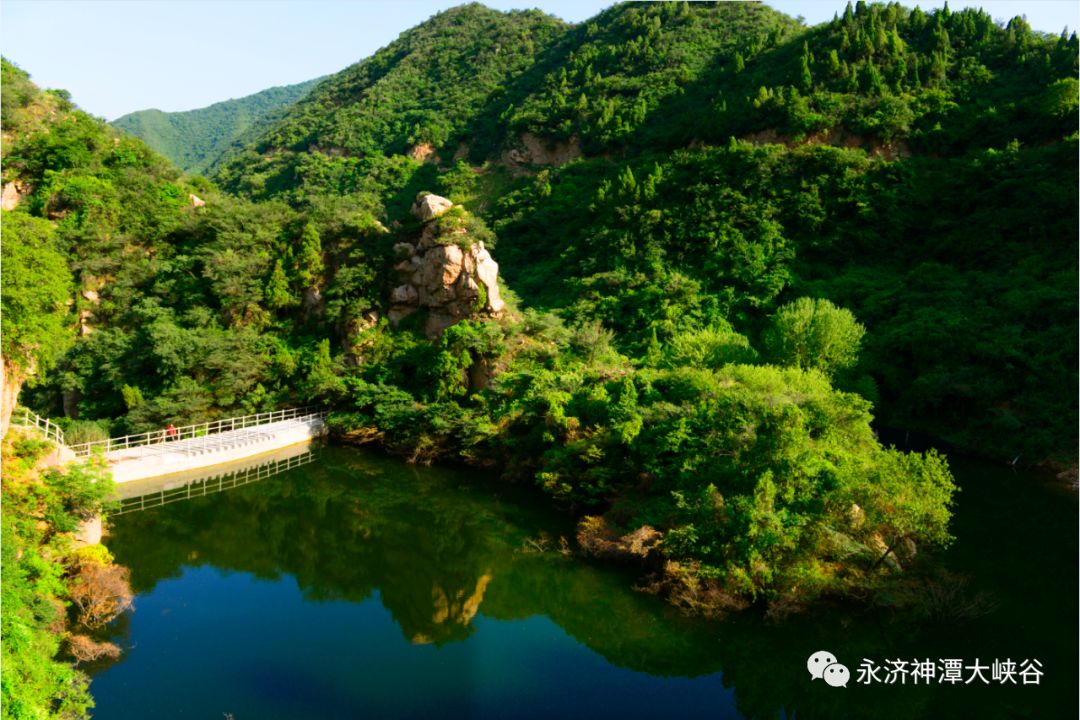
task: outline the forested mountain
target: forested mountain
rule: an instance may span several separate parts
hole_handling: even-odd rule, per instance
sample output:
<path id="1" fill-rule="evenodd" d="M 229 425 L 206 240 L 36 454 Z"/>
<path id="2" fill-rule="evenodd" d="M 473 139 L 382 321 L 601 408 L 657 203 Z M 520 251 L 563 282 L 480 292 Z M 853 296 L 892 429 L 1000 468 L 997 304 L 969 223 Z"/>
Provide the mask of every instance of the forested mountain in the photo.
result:
<path id="1" fill-rule="evenodd" d="M 116 429 L 147 427 L 164 414 L 189 417 L 209 412 L 238 411 L 287 401 L 276 389 L 291 386 L 294 373 L 307 362 L 281 347 L 283 334 L 264 332 L 273 321 L 273 309 L 263 306 L 265 278 L 273 268 L 273 256 L 285 255 L 298 216 L 280 203 L 253 204 L 223 195 L 201 178 L 187 178 L 143 143 L 77 110 L 62 93 L 40 92 L 19 69 L 4 61 L 4 129 L 3 182 L 15 209 L 4 212 L 5 324 L 24 332 L 4 334 L 4 356 L 27 377 L 37 380 L 59 360 L 47 387 L 39 388 L 50 415 L 101 419 L 89 432 L 101 432 L 117 419 Z M 71 275 L 62 278 L 40 260 L 54 252 L 66 259 Z M 272 367 L 286 372 L 273 381 L 267 373 Z M 75 301 L 55 309 L 58 295 Z M 8 264 L 26 256 L 25 268 Z"/>
<path id="2" fill-rule="evenodd" d="M 1035 460 L 1074 448 L 1076 409 L 1057 389 L 1075 387 L 1075 267 L 1064 260 L 1075 250 L 1076 38 L 1042 36 L 1017 17 L 1002 28 L 981 10 L 921 12 L 860 1 L 831 22 L 809 30 L 764 6 L 741 3 L 619 4 L 580 26 L 562 26 L 535 13 L 500 14 L 472 4 L 443 13 L 360 64 L 332 77 L 216 176 L 227 189 L 258 199 L 278 196 L 299 207 L 329 195 L 346 196 L 388 221 L 402 218 L 415 191 L 431 187 L 465 201 L 497 228 L 506 278 L 528 304 L 556 310 L 566 318 L 603 320 L 621 349 L 637 356 L 651 343 L 670 344 L 679 333 L 726 320 L 754 338 L 776 306 L 802 293 L 833 299 L 871 327 L 859 367 L 840 383 L 873 399 L 885 425 L 927 433 L 967 449 Z M 419 146 L 432 153 L 426 165 L 405 155 Z"/>
<path id="3" fill-rule="evenodd" d="M 381 208 L 386 190 L 399 187 L 398 178 L 413 171 L 408 152 L 420 156 L 439 147 L 446 162 L 460 153 L 451 140 L 462 137 L 466 127 L 483 113 L 511 82 L 528 68 L 558 62 L 550 55 L 569 26 L 537 11 L 503 13 L 473 4 L 442 13 L 408 32 L 370 58 L 340 72 L 293 107 L 245 153 L 231 159 L 217 176 L 225 188 L 257 197 L 277 195 L 367 194 L 370 206 Z"/>
<path id="4" fill-rule="evenodd" d="M 943 456 L 883 447 L 874 430 L 921 431 L 943 444 L 1025 463 L 1076 457 L 1077 39 L 1036 34 L 1019 18 L 1002 28 L 980 10 L 922 12 L 860 2 L 824 26 L 808 28 L 764 6 L 741 3 L 621 3 L 578 26 L 533 11 L 502 13 L 473 4 L 442 12 L 367 59 L 320 83 L 207 179 L 186 177 L 143 144 L 78 111 L 62 93 L 38 91 L 18 69 L 4 63 L 4 232 L 4 360 L 35 381 L 24 401 L 65 424 L 70 436 L 133 432 L 298 404 L 326 403 L 339 436 L 375 442 L 416 462 L 451 461 L 498 468 L 507 479 L 531 483 L 581 516 L 579 547 L 601 556 L 661 555 L 667 562 L 655 587 L 693 612 L 714 612 L 759 601 L 781 609 L 824 596 L 847 595 L 899 604 L 913 600 L 901 577 L 933 556 L 915 550 L 948 543 L 953 483 Z"/>
<path id="5" fill-rule="evenodd" d="M 204 108 L 181 112 L 165 112 L 155 109 L 142 110 L 127 114 L 111 122 L 113 126 L 139 138 L 156 151 L 166 157 L 184 172 L 204 174 L 212 170 L 220 159 L 231 150 L 241 148 L 274 123 L 286 108 L 307 94 L 323 78 L 317 78 L 302 83 L 272 88 L 241 98 L 216 103 Z"/>

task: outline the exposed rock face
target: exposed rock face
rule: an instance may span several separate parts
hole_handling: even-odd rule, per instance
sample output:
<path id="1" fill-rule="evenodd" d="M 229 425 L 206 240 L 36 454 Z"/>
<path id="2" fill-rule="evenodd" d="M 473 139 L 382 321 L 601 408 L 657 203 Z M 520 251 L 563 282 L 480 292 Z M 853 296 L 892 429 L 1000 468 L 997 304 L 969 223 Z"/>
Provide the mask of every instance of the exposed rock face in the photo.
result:
<path id="1" fill-rule="evenodd" d="M 468 369 L 468 385 L 471 391 L 478 391 L 483 390 L 490 386 L 494 373 L 491 363 L 485 358 L 481 356 L 475 359 L 471 366 Z"/>
<path id="2" fill-rule="evenodd" d="M 189 194 L 189 199 L 193 207 L 202 207 L 206 205 L 205 201 L 193 194 Z"/>
<path id="3" fill-rule="evenodd" d="M 422 143 L 413 146 L 408 152 L 408 156 L 414 159 L 427 162 L 438 163 L 440 159 L 434 147 L 429 143 Z"/>
<path id="4" fill-rule="evenodd" d="M 346 362 L 354 366 L 363 364 L 367 352 L 374 344 L 374 339 L 367 331 L 377 326 L 380 320 L 380 313 L 373 309 L 368 309 L 359 317 L 353 317 L 348 320 L 347 330 L 342 337 L 341 346 L 346 353 Z"/>
<path id="5" fill-rule="evenodd" d="M 548 141 L 532 133 L 526 132 L 519 137 L 519 146 L 510 148 L 503 152 L 501 158 L 503 162 L 512 167 L 524 165 L 559 166 L 567 163 L 582 156 L 580 141 L 576 135 L 565 141 Z"/>
<path id="6" fill-rule="evenodd" d="M 103 519 L 101 515 L 98 515 L 81 522 L 75 534 L 74 543 L 76 548 L 100 543 L 103 536 Z"/>
<path id="7" fill-rule="evenodd" d="M 100 292 L 112 278 L 98 277 L 87 275 L 83 277 L 83 288 L 80 292 L 81 297 L 92 306 L 101 305 Z M 87 336 L 93 332 L 94 309 L 84 306 L 78 310 L 78 331 L 80 336 Z"/>
<path id="8" fill-rule="evenodd" d="M 86 336 L 92 333 L 94 329 L 92 325 L 93 313 L 88 309 L 83 309 L 78 312 L 79 332 L 80 336 Z"/>
<path id="9" fill-rule="evenodd" d="M 780 134 L 775 129 L 768 129 L 746 135 L 742 138 L 756 144 L 782 144 L 789 148 L 805 145 L 828 145 L 853 149 L 862 149 L 869 154 L 889 160 L 911 157 L 910 147 L 902 139 L 888 144 L 873 139 L 852 134 L 836 127 L 827 131 L 820 131 L 809 135 L 797 142 L 792 137 Z M 695 141 L 701 146 L 701 141 Z"/>
<path id="10" fill-rule="evenodd" d="M 23 196 L 15 182 L 10 182 L 3 185 L 2 192 L 2 199 L 0 199 L 0 207 L 6 211 L 14 210 Z"/>
<path id="11" fill-rule="evenodd" d="M 311 287 L 303 289 L 303 295 L 302 306 L 305 311 L 318 310 L 323 302 L 323 297 L 318 287 Z"/>
<path id="12" fill-rule="evenodd" d="M 426 193 L 420 193 L 417 197 L 411 209 L 411 213 L 422 222 L 426 222 L 442 214 L 448 210 L 453 206 L 452 202 L 446 198 L 437 195 Z"/>
<path id="13" fill-rule="evenodd" d="M 448 327 L 466 318 L 481 315 L 498 318 L 506 310 L 497 286 L 498 266 L 481 242 L 472 242 L 464 229 L 440 230 L 432 220 L 449 211 L 454 204 L 439 196 L 421 193 L 412 209 L 413 215 L 425 223 L 417 244 L 399 243 L 393 248 L 401 260 L 394 266 L 403 281 L 391 292 L 389 318 L 394 324 L 419 309 L 428 310 L 425 333 L 429 338 L 436 338 Z"/>
<path id="14" fill-rule="evenodd" d="M 7 359 L 0 356 L 0 378 L 2 378 L 2 387 L 0 387 L 0 438 L 7 434 L 13 412 L 18 403 L 18 397 L 25 377 L 18 367 L 11 364 Z"/>
<path id="15" fill-rule="evenodd" d="M 391 295 L 391 303 L 395 304 L 414 305 L 418 302 L 418 294 L 414 286 L 407 284 L 396 287 Z"/>

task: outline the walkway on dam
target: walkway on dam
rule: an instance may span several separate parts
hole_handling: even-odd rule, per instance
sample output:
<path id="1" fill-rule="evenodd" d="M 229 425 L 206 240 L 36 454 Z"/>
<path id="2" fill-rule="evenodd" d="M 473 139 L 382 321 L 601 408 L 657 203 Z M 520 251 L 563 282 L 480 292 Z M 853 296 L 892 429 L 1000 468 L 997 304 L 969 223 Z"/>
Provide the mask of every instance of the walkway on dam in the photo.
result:
<path id="1" fill-rule="evenodd" d="M 101 452 L 109 466 L 115 482 L 120 483 L 187 472 L 256 456 L 310 440 L 326 433 L 325 410 L 310 408 L 296 408 L 214 421 L 181 427 L 172 427 L 145 433 L 63 447 L 65 456 L 84 459 Z M 57 426 L 25 412 L 25 420 L 14 424 L 40 427 L 43 421 L 47 428 Z M 64 446 L 63 435 L 57 431 L 48 436 Z"/>

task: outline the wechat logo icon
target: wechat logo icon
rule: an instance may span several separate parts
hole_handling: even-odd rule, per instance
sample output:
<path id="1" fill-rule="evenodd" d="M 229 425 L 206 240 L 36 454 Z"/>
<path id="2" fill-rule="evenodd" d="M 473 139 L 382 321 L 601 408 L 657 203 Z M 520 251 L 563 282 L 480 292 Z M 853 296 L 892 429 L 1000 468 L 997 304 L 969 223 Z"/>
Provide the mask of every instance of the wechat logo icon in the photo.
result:
<path id="1" fill-rule="evenodd" d="M 827 651 L 819 651 L 812 654 L 807 661 L 807 668 L 813 680 L 822 679 L 829 685 L 833 687 L 846 687 L 850 677 L 850 670 L 844 665 L 839 663 L 834 655 Z"/>

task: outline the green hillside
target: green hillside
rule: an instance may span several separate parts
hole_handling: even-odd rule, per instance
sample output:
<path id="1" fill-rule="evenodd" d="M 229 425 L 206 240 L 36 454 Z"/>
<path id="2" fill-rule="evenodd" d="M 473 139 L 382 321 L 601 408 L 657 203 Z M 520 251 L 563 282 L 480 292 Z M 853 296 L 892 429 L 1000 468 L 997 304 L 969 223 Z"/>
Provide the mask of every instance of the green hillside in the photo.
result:
<path id="1" fill-rule="evenodd" d="M 212 170 L 223 155 L 233 149 L 241 147 L 275 122 L 285 109 L 307 94 L 323 78 L 318 78 L 298 84 L 271 88 L 246 97 L 219 102 L 204 108 L 181 112 L 165 112 L 155 109 L 133 112 L 112 121 L 112 125 L 142 140 L 185 172 L 203 174 Z"/>
<path id="2" fill-rule="evenodd" d="M 504 273 L 524 301 L 578 321 L 599 320 L 615 332 L 618 348 L 636 357 L 652 343 L 667 345 L 681 332 L 724 321 L 757 338 L 780 303 L 807 293 L 849 306 L 870 328 L 861 362 L 842 383 L 872 398 L 883 424 L 1008 459 L 1071 455 L 1077 409 L 1057 389 L 1074 387 L 1075 271 L 1064 259 L 1075 247 L 1076 38 L 1037 34 L 1019 17 L 1000 28 L 984 11 L 924 11 L 859 2 L 822 27 L 806 28 L 764 6 L 742 3 L 619 4 L 580 26 L 562 26 L 533 13 L 501 14 L 473 4 L 442 13 L 360 64 L 332 77 L 216 175 L 226 188 L 256 199 L 279 197 L 301 208 L 329 195 L 346 197 L 388 222 L 402 219 L 416 190 L 433 188 L 463 200 L 497 228 Z M 439 163 L 420 163 L 404 153 L 429 142 Z M 513 56 L 495 53 L 517 34 Z"/>
<path id="3" fill-rule="evenodd" d="M 559 62 L 553 52 L 570 26 L 538 11 L 498 12 L 473 3 L 440 13 L 363 61 L 334 76 L 293 107 L 245 153 L 233 157 L 215 176 L 225 188 L 259 198 L 284 194 L 367 194 L 370 204 L 381 207 L 385 191 L 399 189 L 390 178 L 404 173 L 405 154 L 418 146 L 431 145 L 446 162 L 460 153 L 456 141 L 466 136 L 466 127 L 483 113 L 506 88 L 529 69 Z"/>
<path id="4" fill-rule="evenodd" d="M 979 10 L 921 12 L 860 1 L 830 23 L 810 29 L 762 5 L 743 3 L 625 3 L 575 26 L 535 11 L 502 13 L 473 3 L 440 13 L 360 63 L 324 80 L 238 148 L 229 149 L 210 179 L 187 176 L 142 142 L 79 111 L 62 91 L 39 91 L 17 67 L 3 63 L 3 132 L 4 234 L 4 364 L 25 387 L 22 401 L 82 438 L 147 431 L 297 405 L 328 405 L 337 438 L 374 443 L 417 463 L 448 462 L 484 467 L 531 486 L 578 518 L 577 550 L 597 556 L 656 561 L 651 587 L 691 613 L 710 614 L 757 604 L 779 612 L 837 596 L 891 607 L 920 603 L 918 578 L 935 573 L 935 548 L 949 544 L 954 485 L 943 454 L 888 447 L 880 438 L 926 435 L 936 446 L 1024 464 L 1075 464 L 1077 413 L 1077 39 L 1036 34 L 1020 18 L 1000 27 Z M 224 137 L 240 115 L 201 116 L 200 137 Z"/>
<path id="5" fill-rule="evenodd" d="M 236 413 L 288 402 L 295 374 L 307 362 L 284 347 L 288 333 L 267 331 L 273 317 L 263 304 L 264 277 L 273 269 L 273 258 L 286 254 L 292 227 L 301 220 L 286 208 L 272 202 L 259 206 L 221 194 L 206 179 L 186 177 L 142 142 L 78 110 L 62 93 L 38 91 L 20 70 L 5 60 L 3 182 L 19 190 L 18 206 L 3 214 L 5 261 L 22 246 L 54 250 L 66 258 L 71 275 L 66 292 L 74 302 L 55 308 L 30 308 L 26 328 L 51 327 L 48 341 L 26 340 L 24 353 L 6 343 L 17 335 L 5 331 L 5 362 L 18 358 L 30 385 L 26 392 L 48 398 L 41 410 L 56 418 L 65 415 L 61 396 L 67 396 L 70 417 L 79 416 L 83 432 L 113 429 L 117 432 L 155 426 L 163 414 Z M 10 303 L 19 302 L 18 289 L 5 277 L 5 328 Z M 302 334 L 292 340 L 302 346 L 315 342 Z M 57 369 L 44 379 L 42 372 L 56 363 Z"/>

